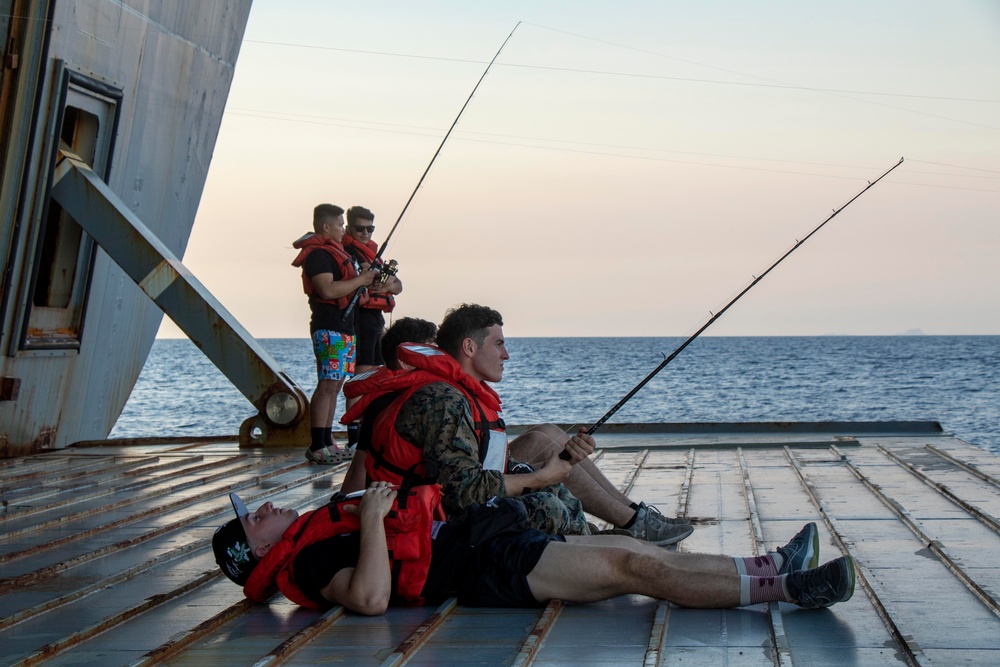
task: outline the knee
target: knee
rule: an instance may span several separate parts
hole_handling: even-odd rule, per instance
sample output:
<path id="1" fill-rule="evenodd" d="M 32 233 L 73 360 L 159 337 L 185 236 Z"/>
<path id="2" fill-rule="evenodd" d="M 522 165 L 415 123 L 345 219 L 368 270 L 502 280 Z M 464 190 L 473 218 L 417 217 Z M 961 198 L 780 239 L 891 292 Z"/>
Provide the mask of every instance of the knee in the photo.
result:
<path id="1" fill-rule="evenodd" d="M 603 564 L 606 570 L 606 575 L 610 581 L 616 582 L 627 590 L 634 592 L 639 589 L 635 587 L 649 574 L 648 559 L 643 555 L 627 549 L 614 548 L 606 551 L 603 555 Z"/>
<path id="2" fill-rule="evenodd" d="M 559 428 L 551 424 L 545 424 L 531 428 L 511 443 L 511 449 L 517 459 L 518 453 L 536 454 L 558 450 L 562 450 L 568 438 Z"/>

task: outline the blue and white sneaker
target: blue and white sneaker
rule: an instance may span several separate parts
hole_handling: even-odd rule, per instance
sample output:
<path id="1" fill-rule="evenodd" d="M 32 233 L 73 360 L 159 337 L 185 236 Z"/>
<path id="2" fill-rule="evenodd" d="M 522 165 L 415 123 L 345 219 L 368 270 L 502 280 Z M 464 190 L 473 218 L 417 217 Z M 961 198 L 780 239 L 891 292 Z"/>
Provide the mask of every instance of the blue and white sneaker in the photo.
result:
<path id="1" fill-rule="evenodd" d="M 783 557 L 783 563 L 778 572 L 779 575 L 817 568 L 819 561 L 819 541 L 817 525 L 811 521 L 803 527 L 790 541 L 787 545 L 778 548 L 777 552 Z"/>

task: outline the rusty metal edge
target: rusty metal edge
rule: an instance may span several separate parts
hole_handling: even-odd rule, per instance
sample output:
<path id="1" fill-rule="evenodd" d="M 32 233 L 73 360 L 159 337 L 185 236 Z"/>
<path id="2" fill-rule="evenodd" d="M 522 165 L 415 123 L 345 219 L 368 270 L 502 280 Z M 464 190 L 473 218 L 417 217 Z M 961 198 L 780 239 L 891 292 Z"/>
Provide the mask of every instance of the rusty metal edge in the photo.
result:
<path id="1" fill-rule="evenodd" d="M 875 589 L 874 579 L 863 564 L 855 560 L 857 579 L 861 584 L 876 612 L 882 620 L 887 630 L 896 642 L 900 652 L 911 667 L 917 667 L 926 662 L 922 649 L 909 639 L 914 637 L 913 633 L 905 634 L 898 626 Z M 784 453 L 823 519 L 843 554 L 850 554 L 846 541 L 837 526 L 832 513 L 822 500 L 797 457 L 790 448 L 784 447 Z M 839 454 L 842 460 L 845 455 Z"/>
<path id="2" fill-rule="evenodd" d="M 243 599 L 193 627 L 175 636 L 163 644 L 147 653 L 138 660 L 132 663 L 129 667 L 148 667 L 159 664 L 175 655 L 195 642 L 237 617 L 253 608 L 256 604 L 248 599 Z"/>
<path id="3" fill-rule="evenodd" d="M 749 468 L 742 448 L 737 448 L 736 454 L 741 472 L 745 502 L 752 530 L 753 548 L 753 556 L 759 556 L 766 549 L 752 484 L 750 480 Z M 788 640 L 784 632 L 782 619 L 778 603 L 765 603 L 768 615 L 772 662 L 777 667 L 792 664 Z"/>
<path id="4" fill-rule="evenodd" d="M 274 649 L 270 653 L 253 665 L 253 667 L 266 667 L 283 663 L 313 638 L 344 616 L 345 610 L 341 605 L 329 610 L 311 623 L 294 634 Z"/>
<path id="5" fill-rule="evenodd" d="M 545 639 L 555 623 L 563 608 L 563 601 L 553 598 L 547 605 L 522 643 L 519 650 L 510 667 L 526 667 L 534 663 L 535 658 Z"/>
<path id="6" fill-rule="evenodd" d="M 84 517 L 102 513 L 137 503 L 157 498 L 190 488 L 214 482 L 233 474 L 237 474 L 259 466 L 259 463 L 251 463 L 246 465 L 223 471 L 216 474 L 198 478 L 150 493 L 134 495 L 124 499 L 39 522 L 0 534 L 0 541 L 42 530 Z M 119 523 L 125 523 L 154 514 L 177 505 L 177 502 L 119 519 Z M 136 489 L 149 485 L 144 483 L 110 490 L 108 494 L 95 494 L 94 498 Z M 94 534 L 107 530 L 106 526 L 116 527 L 113 522 L 95 528 L 86 534 Z M 227 459 L 206 465 L 212 467 L 217 467 L 233 463 L 233 459 Z M 169 480 L 170 476 L 151 481 L 153 484 Z M 0 562 L 4 562 L 5 556 L 0 556 Z M 188 474 L 186 469 L 180 473 Z M 46 547 L 53 544 L 40 545 Z"/>
<path id="7" fill-rule="evenodd" d="M 214 510 L 209 510 L 176 522 L 161 527 L 148 533 L 104 547 L 17 577 L 0 580 L 0 593 L 46 579 L 80 564 L 149 540 L 185 526 L 227 512 L 226 507 Z M 283 485 L 243 498 L 248 503 L 263 497 L 312 482 L 313 480 L 341 470 L 347 464 L 341 464 Z M 287 472 L 287 470 L 281 470 L 266 476 L 259 476 L 243 482 L 236 482 L 213 492 L 220 494 L 250 486 L 270 477 Z"/>
<path id="8" fill-rule="evenodd" d="M 15 667 L 30 667 L 48 659 L 99 634 L 120 625 L 124 622 L 200 587 L 221 576 L 222 571 L 217 569 L 203 573 L 200 577 L 170 591 L 150 597 L 142 602 L 103 620 L 68 635 L 62 639 L 49 643 L 15 663 Z"/>
<path id="9" fill-rule="evenodd" d="M 457 607 L 457 598 L 453 597 L 448 599 L 441 605 L 419 626 L 382 662 L 380 667 L 400 667 L 406 664 L 412 655 L 423 645 L 454 611 Z"/>

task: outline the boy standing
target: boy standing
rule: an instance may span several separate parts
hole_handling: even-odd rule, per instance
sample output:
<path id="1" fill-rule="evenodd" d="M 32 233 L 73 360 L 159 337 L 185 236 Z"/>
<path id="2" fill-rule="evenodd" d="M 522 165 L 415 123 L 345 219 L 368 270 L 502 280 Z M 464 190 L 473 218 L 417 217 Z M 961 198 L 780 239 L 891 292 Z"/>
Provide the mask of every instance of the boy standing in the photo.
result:
<path id="1" fill-rule="evenodd" d="M 338 447 L 333 439 L 331 429 L 336 408 L 337 397 L 346 379 L 353 376 L 355 360 L 355 328 L 354 313 L 345 318 L 344 312 L 355 292 L 371 283 L 379 273 L 371 269 L 361 269 L 340 243 L 345 233 L 343 209 L 331 204 L 320 204 L 314 209 L 313 230 L 294 242 L 293 246 L 300 251 L 291 265 L 302 268 L 303 289 L 308 297 L 311 310 L 310 332 L 317 363 L 318 383 L 310 403 L 311 445 L 304 455 L 311 461 L 323 464 L 337 464 L 350 458 L 350 451 L 345 447 Z"/>

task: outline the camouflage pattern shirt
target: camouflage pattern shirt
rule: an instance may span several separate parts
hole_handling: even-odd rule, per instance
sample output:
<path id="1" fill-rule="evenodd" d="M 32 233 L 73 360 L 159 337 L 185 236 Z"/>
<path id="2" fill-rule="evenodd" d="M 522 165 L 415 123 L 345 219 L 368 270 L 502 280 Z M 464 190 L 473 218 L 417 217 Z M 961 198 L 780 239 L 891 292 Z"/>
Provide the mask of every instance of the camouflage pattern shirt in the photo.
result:
<path id="1" fill-rule="evenodd" d="M 432 475 L 435 470 L 443 491 L 443 505 L 449 518 L 460 518 L 469 505 L 485 502 L 495 496 L 501 498 L 508 496 L 501 471 L 484 470 L 479 460 L 479 447 L 474 428 L 469 402 L 459 390 L 443 381 L 426 385 L 415 392 L 401 408 L 395 422 L 395 429 L 402 438 L 422 448 L 426 467 Z M 589 534 L 581 502 L 561 483 L 517 497 L 526 507 L 531 526 L 551 534 Z"/>

